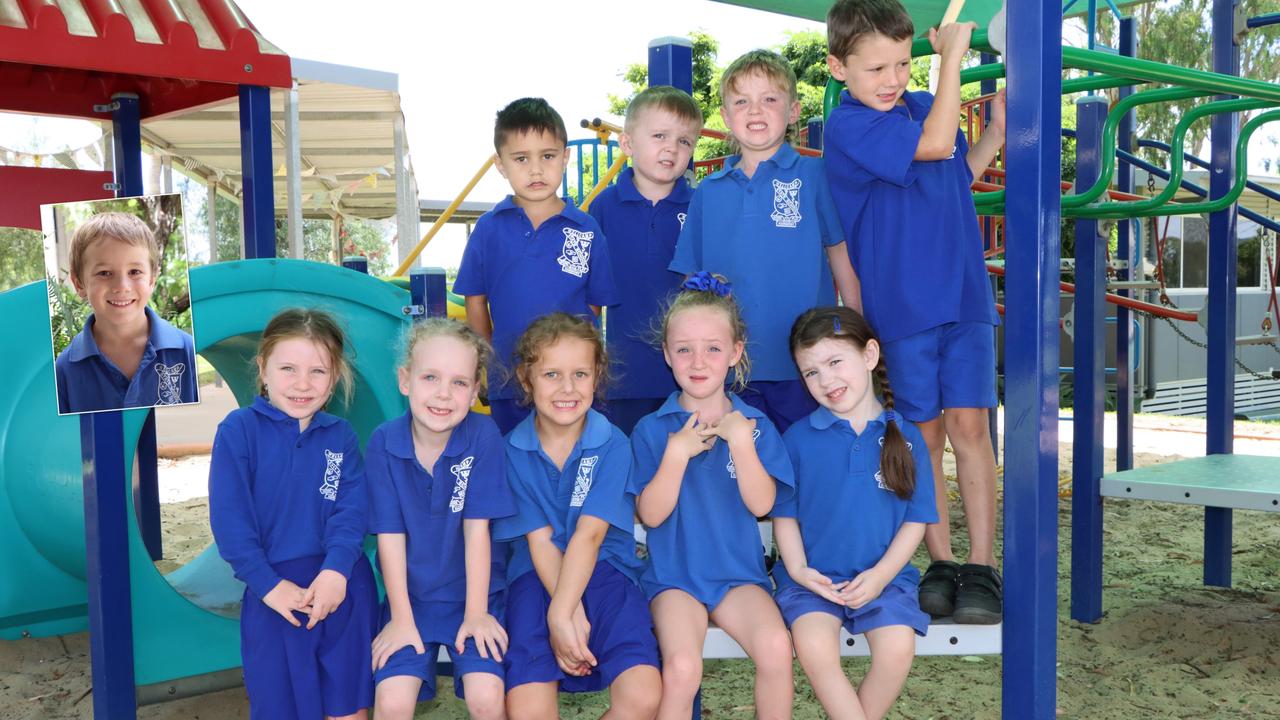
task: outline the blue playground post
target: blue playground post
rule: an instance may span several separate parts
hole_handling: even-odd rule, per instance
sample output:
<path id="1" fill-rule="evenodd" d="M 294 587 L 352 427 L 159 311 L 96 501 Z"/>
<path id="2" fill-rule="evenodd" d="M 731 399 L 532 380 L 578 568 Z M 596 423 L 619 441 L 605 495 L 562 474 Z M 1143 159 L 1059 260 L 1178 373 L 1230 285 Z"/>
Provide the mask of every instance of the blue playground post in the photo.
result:
<path id="1" fill-rule="evenodd" d="M 413 305 L 422 308 L 422 314 L 416 315 L 415 318 L 432 317 L 447 317 L 447 281 L 445 269 L 437 267 L 419 268 L 410 271 L 410 292 Z"/>
<path id="2" fill-rule="evenodd" d="M 135 717 L 136 709 L 130 578 L 127 495 L 121 481 L 131 475 L 126 472 L 122 410 L 84 414 L 80 415 L 85 513 L 86 574 L 94 716 L 108 718 Z M 139 196 L 142 192 L 139 96 L 123 93 L 112 96 L 116 197 Z M 151 443 L 154 448 L 154 426 L 152 422 Z"/>
<path id="3" fill-rule="evenodd" d="M 1235 205 L 1210 215 L 1209 227 L 1208 293 L 1207 366 L 1206 409 L 1206 455 L 1233 453 L 1235 331 L 1237 275 L 1236 210 Z M 1232 509 L 1205 507 L 1204 584 L 1227 587 L 1231 586 Z M 1219 113 L 1211 118 L 1211 147 L 1210 198 L 1220 197 L 1228 192 L 1233 183 L 1235 164 L 1234 148 L 1238 132 L 1237 113 Z M 1213 0 L 1213 71 L 1229 75 L 1239 75 L 1239 47 L 1235 41 L 1234 23 L 1237 0 Z"/>
<path id="4" fill-rule="evenodd" d="M 342 267 L 366 274 L 368 274 L 368 259 L 363 256 L 355 255 L 357 256 L 345 256 L 342 260 Z"/>
<path id="5" fill-rule="evenodd" d="M 662 37 L 651 41 L 648 47 L 648 81 L 650 86 L 658 86 L 669 85 L 692 94 L 692 42 L 686 38 L 672 37 Z"/>
<path id="6" fill-rule="evenodd" d="M 818 150 L 823 150 L 823 142 L 824 122 L 820 115 L 808 120 L 806 124 L 807 130 L 807 147 Z"/>
<path id="7" fill-rule="evenodd" d="M 240 131 L 243 184 L 242 206 L 244 218 L 244 250 L 246 258 L 276 258 L 272 148 L 270 92 L 266 87 L 241 85 L 239 89 Z"/>
<path id="8" fill-rule="evenodd" d="M 1133 465 L 1133 379 L 1130 364 L 1130 345 L 1133 335 L 1130 310 L 1122 306 L 1116 306 L 1116 371 L 1117 431 L 1116 472 L 1131 469 Z M 1126 219 L 1118 223 L 1117 232 L 1118 240 L 1116 257 L 1122 264 L 1115 274 L 1118 281 L 1143 280 L 1142 272 L 1133 272 L 1134 267 L 1140 268 L 1141 259 L 1135 256 L 1132 239 L 1136 221 Z M 1123 17 L 1119 21 L 1118 54 L 1128 57 L 1136 57 L 1136 23 L 1132 17 Z M 1135 113 L 1131 111 L 1122 118 L 1118 129 L 1120 150 L 1132 152 L 1135 127 Z M 1133 192 L 1132 165 L 1118 160 L 1116 174 L 1117 189 L 1124 192 Z M 1119 88 L 1118 94 L 1120 99 L 1133 94 L 1133 86 Z M 1129 290 L 1119 289 L 1118 294 L 1123 297 L 1134 296 Z"/>
<path id="9" fill-rule="evenodd" d="M 1005 616 L 1002 632 L 1002 716 L 1024 720 L 1051 720 L 1056 714 L 1057 475 L 1059 263 L 1061 80 L 1061 17 L 1059 5 L 1018 1 L 1007 5 L 1007 47 L 1008 127 L 1018 129 L 1009 135 L 1007 146 L 1006 259 L 1006 400 L 1004 538 Z"/>
<path id="10" fill-rule="evenodd" d="M 1071 577 L 1072 590 L 1071 617 L 1080 622 L 1097 622 L 1101 617 L 1102 525 L 1103 521 L 1100 483 L 1103 470 L 1103 417 L 1105 405 L 1104 367 L 1105 363 L 1105 237 L 1099 237 L 1097 220 L 1077 218 L 1075 224 L 1075 291 L 1073 349 L 1073 421 Z M 1091 95 L 1078 99 L 1077 104 L 1076 186 L 1078 192 L 1093 185 L 1101 173 L 1102 129 L 1109 109 L 1103 96 Z"/>

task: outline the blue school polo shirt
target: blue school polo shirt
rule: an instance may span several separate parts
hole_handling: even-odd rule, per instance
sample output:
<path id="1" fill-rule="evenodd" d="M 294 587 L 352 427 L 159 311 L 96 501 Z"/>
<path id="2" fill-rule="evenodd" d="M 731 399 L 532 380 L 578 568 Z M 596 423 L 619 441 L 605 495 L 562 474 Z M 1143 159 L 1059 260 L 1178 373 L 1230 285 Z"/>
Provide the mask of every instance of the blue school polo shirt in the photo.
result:
<path id="1" fill-rule="evenodd" d="M 491 418 L 471 412 L 455 427 L 430 473 L 417 461 L 412 432 L 412 413 L 408 412 L 379 426 L 371 435 L 366 451 L 370 504 L 370 533 L 402 533 L 406 535 L 406 563 L 409 598 L 415 602 L 465 602 L 466 590 L 464 519 L 489 519 L 509 516 L 516 510 L 506 478 L 503 440 Z M 494 549 L 489 592 L 505 588 L 505 561 L 503 547 Z"/>
<path id="2" fill-rule="evenodd" d="M 797 518 L 808 564 L 836 582 L 848 580 L 879 563 L 903 522 L 933 523 L 938 521 L 930 457 L 926 445 L 915 425 L 899 418 L 899 426 L 910 447 L 915 466 L 915 491 L 906 501 L 884 486 L 880 470 L 880 453 L 886 427 L 885 413 L 868 423 L 861 434 L 855 433 L 848 421 L 837 417 L 823 406 L 789 428 L 783 438 L 796 472 L 795 493 L 776 502 L 772 516 Z M 909 562 L 892 582 L 914 593 L 919 577 L 917 571 Z M 778 563 L 774 573 L 780 588 L 796 584 Z"/>
<path id="3" fill-rule="evenodd" d="M 557 311 L 593 317 L 590 306 L 608 306 L 618 302 L 606 240 L 595 220 L 570 204 L 534 230 L 525 212 L 509 196 L 489 212 L 479 218 L 465 248 L 453 291 L 461 296 L 487 295 L 493 328 L 493 343 L 500 368 L 490 368 L 488 393 L 490 398 L 509 399 L 516 396 L 516 383 L 511 377 L 511 358 L 517 338 L 535 318 Z"/>
<path id="4" fill-rule="evenodd" d="M 797 316 L 815 306 L 835 304 L 834 286 L 825 248 L 844 240 L 820 158 L 803 157 L 785 142 L 771 158 L 760 163 L 750 179 L 737 166 L 740 155 L 726 159 L 725 168 L 706 177 L 696 189 L 669 269 L 682 275 L 702 270 L 723 274 L 733 283 L 733 291 L 748 327 L 748 349 L 752 367 L 752 380 L 769 381 L 800 379 L 788 348 L 789 329 Z"/>
<path id="5" fill-rule="evenodd" d="M 144 309 L 149 322 L 149 334 L 140 365 L 132 378 L 126 377 L 99 349 L 91 332 L 96 318 L 92 313 L 81 330 L 55 361 L 59 413 L 66 413 L 198 402 L 198 384 L 193 337 L 160 318 L 149 305 Z"/>
<path id="6" fill-rule="evenodd" d="M 662 524 L 647 531 L 650 566 L 641 581 L 650 599 L 665 589 L 678 588 L 687 592 L 709 608 L 715 608 L 731 588 L 752 583 L 770 591 L 757 520 L 742 500 L 727 442 L 717 440 L 711 449 L 689 460 L 675 508 Z M 678 403 L 679 393 L 672 393 L 659 410 L 639 420 L 631 436 L 635 461 L 629 492 L 638 497 L 653 478 L 661 462 L 670 434 L 677 432 L 691 416 Z M 755 448 L 764 467 L 777 484 L 778 498 L 788 496 L 794 483 L 792 467 L 780 436 L 765 414 L 730 393 L 732 408 L 756 422 Z"/>
<path id="7" fill-rule="evenodd" d="M 665 301 L 680 286 L 681 278 L 668 270 L 682 226 L 686 219 L 692 191 L 684 179 L 679 178 L 667 197 L 653 204 L 635 188 L 633 168 L 627 168 L 620 174 L 616 183 L 602 192 L 591 205 L 590 212 L 609 238 L 610 257 L 618 293 L 618 304 L 609 308 L 607 316 L 607 345 L 617 384 L 608 391 L 611 399 L 661 398 L 678 389 L 660 350 L 651 338 L 654 319 L 662 312 Z"/>
<path id="8" fill-rule="evenodd" d="M 953 156 L 941 161 L 913 160 L 933 98 L 928 92 L 905 92 L 902 103 L 885 112 L 863 106 L 846 91 L 826 122 L 824 149 L 827 175 L 853 265 L 861 282 L 864 313 L 883 342 L 894 341 L 953 321 L 998 324 L 984 258 L 982 241 L 970 188 L 973 178 L 966 161 L 968 147 L 962 132 L 958 131 Z"/>
<path id="9" fill-rule="evenodd" d="M 305 431 L 299 432 L 299 423 L 259 395 L 250 406 L 233 411 L 218 426 L 212 450 L 209 483 L 210 524 L 220 554 L 253 594 L 262 599 L 282 579 L 271 566 L 284 561 L 323 555 L 322 569 L 335 570 L 349 579 L 366 535 L 368 503 L 364 467 L 356 434 L 347 421 L 324 412 L 316 413 Z"/>
<path id="10" fill-rule="evenodd" d="M 496 539 L 512 541 L 512 555 L 508 564 L 507 581 L 513 581 L 534 569 L 526 537 L 527 533 L 550 525 L 554 544 L 564 552 L 582 514 L 600 518 L 610 525 L 599 551 L 598 560 L 604 560 L 636 582 L 643 565 L 636 555 L 634 535 L 634 500 L 626 494 L 631 467 L 631 448 L 626 435 L 595 410 L 589 410 L 582 435 L 560 470 L 543 451 L 535 427 L 536 412 L 529 415 L 507 436 L 507 475 L 516 500 L 516 515 L 495 521 L 494 531 Z"/>

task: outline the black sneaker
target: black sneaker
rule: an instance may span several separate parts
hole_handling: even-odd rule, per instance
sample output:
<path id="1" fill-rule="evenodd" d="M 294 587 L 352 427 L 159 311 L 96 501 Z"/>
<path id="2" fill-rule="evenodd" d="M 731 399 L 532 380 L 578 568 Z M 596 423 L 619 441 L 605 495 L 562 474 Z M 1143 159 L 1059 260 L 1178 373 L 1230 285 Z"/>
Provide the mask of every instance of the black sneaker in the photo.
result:
<path id="1" fill-rule="evenodd" d="M 1000 574 L 994 567 L 978 564 L 966 564 L 961 566 L 957 575 L 957 588 L 953 619 L 957 624 L 978 624 L 987 625 L 999 623 L 1002 619 L 1002 579 Z"/>
<path id="2" fill-rule="evenodd" d="M 953 561 L 942 560 L 931 563 L 921 579 L 919 587 L 919 602 L 921 609 L 935 618 L 951 616 L 955 605 L 957 589 L 957 576 L 961 566 Z"/>

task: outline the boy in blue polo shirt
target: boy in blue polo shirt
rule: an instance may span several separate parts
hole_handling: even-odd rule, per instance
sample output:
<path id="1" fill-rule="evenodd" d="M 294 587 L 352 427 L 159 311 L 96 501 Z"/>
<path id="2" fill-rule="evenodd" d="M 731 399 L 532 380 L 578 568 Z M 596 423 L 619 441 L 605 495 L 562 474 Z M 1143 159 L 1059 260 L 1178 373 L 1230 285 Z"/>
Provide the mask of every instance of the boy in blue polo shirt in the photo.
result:
<path id="1" fill-rule="evenodd" d="M 628 435 L 640 418 L 659 409 L 665 398 L 677 389 L 661 353 L 651 339 L 653 318 L 661 313 L 663 301 L 679 286 L 680 278 L 667 270 L 682 226 L 685 221 L 692 192 L 684 176 L 703 123 L 701 110 L 694 99 L 683 91 L 668 85 L 647 88 L 630 101 L 620 142 L 621 150 L 632 158 L 632 164 L 619 175 L 616 183 L 604 190 L 591 205 L 590 212 L 610 239 L 611 264 L 618 289 L 619 304 L 608 310 L 607 350 L 621 380 L 610 390 L 607 410 L 611 421 Z"/>
<path id="2" fill-rule="evenodd" d="M 815 408 L 787 351 L 787 338 L 793 318 L 813 306 L 834 304 L 833 280 L 845 304 L 858 308 L 858 281 L 850 265 L 821 160 L 800 156 L 785 137 L 800 113 L 794 72 L 784 58 L 768 50 L 752 50 L 729 65 L 721 79 L 722 115 L 741 154 L 726 159 L 723 169 L 706 177 L 695 192 L 669 269 L 683 275 L 703 270 L 728 276 L 753 340 L 751 382 L 739 397 L 765 412 L 780 432 Z"/>
<path id="3" fill-rule="evenodd" d="M 532 319 L 554 311 L 599 317 L 602 307 L 617 302 L 606 240 L 595 220 L 556 195 L 569 158 L 566 129 L 560 115 L 541 98 L 523 98 L 512 102 L 497 114 L 494 137 L 496 166 L 514 192 L 478 220 L 465 249 L 453 290 L 466 298 L 467 323 L 493 344 L 498 362 L 489 372 L 488 397 L 492 416 L 504 436 L 530 412 L 518 406 L 510 366 L 515 341 Z"/>
<path id="4" fill-rule="evenodd" d="M 70 277 L 77 294 L 94 309 L 82 329 L 55 361 L 59 413 L 68 413 L 199 402 L 193 338 L 159 317 L 148 304 L 158 278 L 162 254 L 151 230 L 140 218 L 126 212 L 99 213 L 75 229 L 70 246 Z"/>
<path id="5" fill-rule="evenodd" d="M 960 104 L 959 71 L 974 24 L 951 24 L 930 31 L 930 40 L 942 59 L 937 95 L 907 91 L 914 26 L 899 0 L 840 0 L 828 13 L 829 68 L 848 88 L 826 122 L 825 137 L 826 168 L 853 263 L 862 283 L 865 314 L 880 338 L 899 412 L 918 426 L 930 450 L 940 522 L 928 526 L 925 541 L 933 562 L 920 584 L 920 606 L 934 616 L 952 615 L 960 623 L 996 623 L 1001 619 L 1002 585 L 994 560 L 995 469 L 986 415 L 995 402 L 993 333 L 996 317 L 970 185 L 995 156 L 1004 142 L 1004 95 L 994 98 L 990 125 L 972 150 L 959 130 Z M 971 539 L 967 565 L 954 563 L 948 524 L 946 481 L 941 460 L 948 436 L 955 451 L 958 480 Z"/>

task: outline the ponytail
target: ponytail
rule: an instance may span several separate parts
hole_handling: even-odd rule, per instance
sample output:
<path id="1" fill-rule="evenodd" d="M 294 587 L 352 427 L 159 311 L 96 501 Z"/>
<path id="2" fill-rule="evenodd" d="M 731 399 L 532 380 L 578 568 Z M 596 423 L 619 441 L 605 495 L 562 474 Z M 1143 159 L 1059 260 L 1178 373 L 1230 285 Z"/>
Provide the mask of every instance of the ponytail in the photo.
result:
<path id="1" fill-rule="evenodd" d="M 914 461 L 911 451 L 899 425 L 900 417 L 894 410 L 894 402 L 893 393 L 889 384 L 883 354 L 874 371 L 885 411 L 886 425 L 880 456 L 880 467 L 885 486 L 901 499 L 910 499 L 915 489 L 915 472 Z"/>

